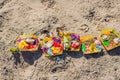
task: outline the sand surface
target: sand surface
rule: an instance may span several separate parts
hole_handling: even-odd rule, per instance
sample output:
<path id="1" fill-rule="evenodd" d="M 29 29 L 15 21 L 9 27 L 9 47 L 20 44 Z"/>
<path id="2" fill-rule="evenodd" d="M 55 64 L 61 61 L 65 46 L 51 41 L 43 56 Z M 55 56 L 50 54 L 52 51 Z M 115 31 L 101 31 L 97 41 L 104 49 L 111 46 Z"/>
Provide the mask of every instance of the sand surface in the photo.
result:
<path id="1" fill-rule="evenodd" d="M 47 29 L 51 31 L 55 32 L 56 27 L 60 27 L 64 26 L 65 27 L 65 31 L 74 32 L 83 36 L 86 35 L 91 35 L 98 36 L 100 31 L 105 29 L 108 28 L 113 28 L 120 33 L 120 0 L 0 0 L 0 75 L 0 80 L 120 80 L 120 56 L 117 54 L 120 54 L 120 48 L 118 48 L 109 52 L 104 51 L 104 54 L 101 55 L 99 54 L 93 56 L 89 56 L 89 59 L 87 59 L 83 56 L 79 54 L 73 55 L 72 54 L 72 58 L 71 62 L 68 62 L 64 67 L 60 65 L 56 66 L 55 62 L 50 60 L 42 55 L 40 54 L 43 53 L 39 51 L 31 54 L 27 53 L 23 53 L 19 55 L 14 55 L 10 54 L 9 50 L 10 48 L 15 46 L 15 41 L 20 34 L 25 33 L 32 33 L 37 35 L 40 36 L 40 32 L 44 29 Z"/>

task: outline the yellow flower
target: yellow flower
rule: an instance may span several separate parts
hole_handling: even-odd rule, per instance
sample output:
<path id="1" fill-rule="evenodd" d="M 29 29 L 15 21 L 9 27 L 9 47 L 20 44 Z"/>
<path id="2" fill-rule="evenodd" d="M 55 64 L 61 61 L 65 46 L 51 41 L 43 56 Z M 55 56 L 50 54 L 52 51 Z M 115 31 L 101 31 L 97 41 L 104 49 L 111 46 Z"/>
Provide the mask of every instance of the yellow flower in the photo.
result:
<path id="1" fill-rule="evenodd" d="M 106 31 L 105 33 L 104 31 L 104 34 L 109 35 L 111 34 L 110 31 Z"/>
<path id="2" fill-rule="evenodd" d="M 52 40 L 52 38 L 51 37 L 43 39 L 44 42 L 47 42 Z"/>
<path id="3" fill-rule="evenodd" d="M 52 47 L 53 53 L 56 54 L 60 52 L 60 48 L 56 47 Z"/>
<path id="4" fill-rule="evenodd" d="M 59 34 L 62 35 L 64 34 L 63 31 L 59 31 Z"/>
<path id="5" fill-rule="evenodd" d="M 39 38 L 35 35 L 33 35 L 33 38 L 36 38 L 34 39 Z"/>
<path id="6" fill-rule="evenodd" d="M 28 45 L 25 41 L 21 41 L 18 45 L 19 49 L 23 49 L 25 46 L 29 46 Z"/>
<path id="7" fill-rule="evenodd" d="M 90 48 L 90 52 L 96 52 L 97 51 L 96 44 L 91 44 Z"/>

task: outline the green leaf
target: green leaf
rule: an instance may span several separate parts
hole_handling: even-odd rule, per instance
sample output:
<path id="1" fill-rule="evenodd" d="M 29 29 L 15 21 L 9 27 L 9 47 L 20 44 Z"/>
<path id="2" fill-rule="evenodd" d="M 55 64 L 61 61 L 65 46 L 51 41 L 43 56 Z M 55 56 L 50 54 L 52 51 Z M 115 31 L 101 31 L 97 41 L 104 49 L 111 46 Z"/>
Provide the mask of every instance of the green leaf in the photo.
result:
<path id="1" fill-rule="evenodd" d="M 82 49 L 85 53 L 86 52 L 86 48 L 85 44 L 82 44 Z"/>
<path id="2" fill-rule="evenodd" d="M 108 41 L 104 41 L 103 43 L 108 47 L 110 45 Z"/>
<path id="3" fill-rule="evenodd" d="M 15 53 L 16 53 L 20 50 L 17 48 L 12 48 L 11 47 L 10 52 Z"/>

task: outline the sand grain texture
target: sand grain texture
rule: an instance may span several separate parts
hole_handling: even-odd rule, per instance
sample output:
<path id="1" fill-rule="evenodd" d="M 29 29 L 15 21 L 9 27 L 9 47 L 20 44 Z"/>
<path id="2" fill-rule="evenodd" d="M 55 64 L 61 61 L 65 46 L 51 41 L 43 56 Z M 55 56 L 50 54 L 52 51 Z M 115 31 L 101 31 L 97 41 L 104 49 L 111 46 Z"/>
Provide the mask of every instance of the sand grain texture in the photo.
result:
<path id="1" fill-rule="evenodd" d="M 51 31 L 55 32 L 56 27 L 63 26 L 65 27 L 65 31 L 74 32 L 75 32 L 83 36 L 86 35 L 93 35 L 98 36 L 100 31 L 107 28 L 113 28 L 120 33 L 120 0 L 0 0 L 0 75 L 0 80 L 120 80 L 120 56 L 117 54 L 120 54 L 120 48 L 118 48 L 114 50 L 109 52 L 110 56 L 105 50 L 103 56 L 97 55 L 95 55 L 95 58 L 86 59 L 85 57 L 78 55 L 77 57 L 73 56 L 72 61 L 73 62 L 66 63 L 68 64 L 64 67 L 60 67 L 60 66 L 53 72 L 51 72 L 51 69 L 56 66 L 55 65 L 54 61 L 52 61 L 45 57 L 40 55 L 43 52 L 38 52 L 30 54 L 28 53 L 17 54 L 13 55 L 8 52 L 10 48 L 15 46 L 15 41 L 20 34 L 25 33 L 34 33 L 38 35 L 40 35 L 40 33 L 43 29 L 47 29 Z"/>

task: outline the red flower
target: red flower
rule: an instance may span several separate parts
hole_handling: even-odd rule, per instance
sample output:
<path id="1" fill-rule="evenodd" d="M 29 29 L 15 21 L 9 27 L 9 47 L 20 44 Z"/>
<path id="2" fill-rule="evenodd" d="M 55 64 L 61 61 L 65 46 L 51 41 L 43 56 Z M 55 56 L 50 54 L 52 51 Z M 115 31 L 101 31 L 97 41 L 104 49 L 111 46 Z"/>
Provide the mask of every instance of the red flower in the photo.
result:
<path id="1" fill-rule="evenodd" d="M 60 47 L 60 44 L 56 42 L 54 42 L 54 46 L 56 47 Z"/>

